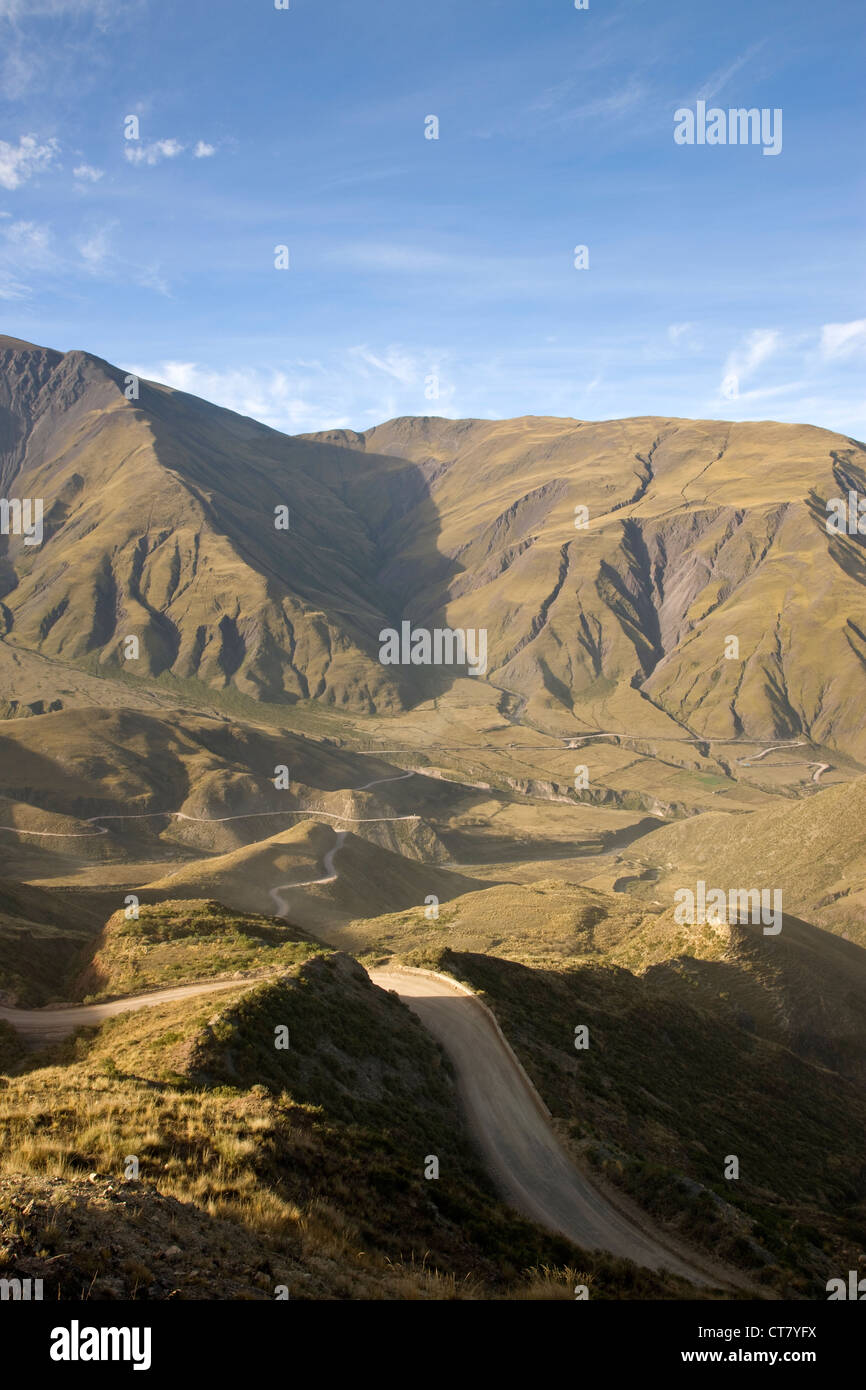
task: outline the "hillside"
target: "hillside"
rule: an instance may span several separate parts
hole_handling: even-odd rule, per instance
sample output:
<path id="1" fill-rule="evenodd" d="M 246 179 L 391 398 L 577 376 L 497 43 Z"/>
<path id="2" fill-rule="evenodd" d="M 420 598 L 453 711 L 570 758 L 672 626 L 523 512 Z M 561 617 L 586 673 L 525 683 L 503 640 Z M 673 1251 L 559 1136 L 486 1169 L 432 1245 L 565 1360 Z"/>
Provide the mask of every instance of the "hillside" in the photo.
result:
<path id="1" fill-rule="evenodd" d="M 298 821 L 293 828 L 231 853 L 189 863 L 167 876 L 149 883 L 141 891 L 147 895 L 215 898 L 236 910 L 288 916 L 307 931 L 320 930 L 328 940 L 341 939 L 339 928 L 357 913 L 359 904 L 372 916 L 397 908 L 413 908 L 422 919 L 426 895 L 435 893 L 443 902 L 479 886 L 471 877 L 422 863 L 364 841 L 352 832 L 342 832 L 342 841 L 331 824 L 311 818 Z M 324 868 L 324 859 L 334 851 L 333 873 Z"/>
<path id="2" fill-rule="evenodd" d="M 776 805 L 737 816 L 711 813 L 660 828 L 642 839 L 636 855 L 627 854 L 621 873 L 623 885 L 634 895 L 671 901 L 674 889 L 699 877 L 711 885 L 771 884 L 782 891 L 785 910 L 866 946 L 866 779 L 861 779 L 819 791 L 804 801 Z"/>
<path id="3" fill-rule="evenodd" d="M 216 902 L 187 899 L 142 905 L 136 918 L 127 918 L 125 910 L 113 914 L 96 940 L 88 943 L 86 964 L 73 981 L 72 992 L 77 998 L 88 999 L 133 994 L 158 986 L 215 978 L 252 977 L 277 971 L 307 959 L 321 947 L 297 927 L 262 917 L 232 913 Z"/>
<path id="4" fill-rule="evenodd" d="M 559 705 L 590 725 L 672 734 L 676 724 L 708 737 L 804 735 L 863 757 L 865 744 L 857 713 L 864 652 L 864 565 L 860 539 L 826 534 L 824 501 L 866 485 L 864 445 L 811 427 L 655 419 L 592 423 L 530 417 L 511 421 L 396 420 L 342 441 L 358 451 L 388 452 L 411 460 L 425 471 L 436 506 L 437 547 L 454 563 L 431 576 L 422 563 L 432 536 L 415 529 L 413 548 L 391 564 L 426 615 L 446 609 L 451 626 L 489 626 L 490 679 L 527 699 L 527 711 L 537 718 Z M 821 673 L 814 666 L 807 630 L 822 630 Z M 739 636 L 740 659 L 724 659 L 726 635 Z M 575 507 L 587 508 L 586 529 L 575 530 Z"/>
<path id="5" fill-rule="evenodd" d="M 340 933 L 340 943 L 372 960 L 393 955 L 414 964 L 443 951 L 516 961 L 541 973 L 595 964 L 620 968 L 652 982 L 654 995 L 689 996 L 705 1013 L 733 1023 L 751 1035 L 785 1047 L 806 1060 L 826 1067 L 866 1086 L 866 949 L 784 913 L 779 936 L 765 936 L 759 924 L 679 924 L 671 907 L 662 911 L 622 892 L 614 894 L 553 880 L 517 885 L 510 884 L 467 893 L 440 906 L 437 920 L 426 920 L 421 912 L 400 912 L 354 921 Z"/>
<path id="6" fill-rule="evenodd" d="M 648 1211 L 661 1229 L 750 1271 L 756 1280 L 785 1298 L 824 1299 L 826 1281 L 837 1267 L 857 1267 L 866 1201 L 862 1157 L 866 1133 L 866 1101 L 862 1087 L 776 1043 L 757 1036 L 724 993 L 711 1010 L 688 974 L 636 976 L 623 968 L 597 963 L 533 969 L 510 960 L 444 949 L 425 953 L 423 963 L 467 982 L 490 1005 L 576 1158 L 615 1190 L 625 1191 Z M 588 1047 L 578 1052 L 573 1045 L 576 1023 L 588 1028 Z M 732 1155 L 740 1163 L 736 1179 L 724 1175 Z"/>
<path id="7" fill-rule="evenodd" d="M 45 1297 L 110 1299 L 215 1298 L 273 1299 L 282 1284 L 292 1300 L 571 1297 L 576 1268 L 586 1271 L 597 1297 L 659 1297 L 688 1287 L 605 1256 L 588 1256 L 515 1216 L 498 1201 L 468 1142 L 449 1072 L 438 1047 L 398 1000 L 373 986 L 355 961 L 331 954 L 300 963 L 254 990 L 119 1015 L 47 1065 L 28 1062 L 0 1086 L 0 1114 L 7 1139 L 0 1162 L 0 1215 L 15 1217 L 0 1256 L 3 1277 L 44 1277 Z M 425 1154 L 440 1157 L 440 1180 L 424 1179 Z M 274 1026 L 289 1026 L 289 1048 L 274 1049 Z M 128 1154 L 139 1160 L 138 1179 L 123 1178 Z"/>

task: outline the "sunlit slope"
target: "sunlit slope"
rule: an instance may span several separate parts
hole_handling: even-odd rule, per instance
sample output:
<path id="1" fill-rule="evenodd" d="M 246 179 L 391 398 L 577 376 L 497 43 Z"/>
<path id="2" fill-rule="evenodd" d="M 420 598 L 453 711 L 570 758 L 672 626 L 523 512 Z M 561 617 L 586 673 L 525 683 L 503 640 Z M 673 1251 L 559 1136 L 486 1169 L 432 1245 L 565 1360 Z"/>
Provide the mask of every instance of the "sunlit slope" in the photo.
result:
<path id="1" fill-rule="evenodd" d="M 12 863 L 22 845 L 99 860 L 118 852 L 139 852 L 163 846 L 212 851 L 228 850 L 292 825 L 311 802 L 335 814 L 363 815 L 364 783 L 401 776 L 400 771 L 379 759 L 366 758 L 287 731 L 279 732 L 191 714 L 158 715 L 136 710 L 97 710 L 85 708 L 2 722 L 0 732 L 3 795 L 0 799 L 0 824 L 23 833 L 0 832 L 0 856 Z M 287 787 L 275 787 L 279 768 L 286 768 Z M 373 822 L 366 829 L 374 836 L 378 828 Z"/>
<path id="2" fill-rule="evenodd" d="M 645 837 L 627 857 L 653 874 L 643 882 L 624 874 L 630 892 L 646 897 L 671 900 L 675 888 L 692 885 L 700 877 L 710 886 L 725 889 L 756 886 L 780 889 L 785 910 L 866 945 L 866 778 L 823 790 L 800 802 L 786 803 L 741 815 L 709 813 L 661 828 Z"/>
<path id="3" fill-rule="evenodd" d="M 490 679 L 526 697 L 530 714 L 541 716 L 558 707 L 591 724 L 658 734 L 677 732 L 677 722 L 705 736 L 779 737 L 804 732 L 812 739 L 863 757 L 866 744 L 860 713 L 866 652 L 866 555 L 861 538 L 827 534 L 825 501 L 866 487 L 863 445 L 811 426 L 640 418 L 596 423 L 530 417 L 506 422 L 398 419 L 346 442 L 412 459 L 430 478 L 437 534 L 417 528 L 393 566 L 410 590 L 407 606 L 421 616 L 445 607 L 452 626 L 488 627 Z M 435 544 L 443 558 L 436 574 L 418 567 Z M 738 638 L 739 656 L 726 658 L 727 638 Z"/>
<path id="4" fill-rule="evenodd" d="M 147 894 L 177 898 L 211 898 L 237 910 L 284 916 L 307 931 L 333 932 L 354 917 L 411 908 L 424 920 L 425 898 L 434 894 L 441 902 L 479 887 L 477 880 L 437 866 L 424 864 L 346 832 L 340 842 L 332 825 L 310 816 L 287 830 L 227 854 L 191 862 L 146 886 Z M 333 859 L 326 864 L 326 858 L 333 850 Z"/>
<path id="5" fill-rule="evenodd" d="M 739 1027 L 861 1081 L 866 1079 L 866 949 L 785 912 L 779 933 L 764 934 L 762 922 L 684 923 L 677 921 L 672 904 L 662 911 L 630 894 L 607 893 L 551 879 L 523 885 L 508 884 L 466 893 L 453 902 L 443 902 L 434 921 L 417 912 L 396 912 L 353 922 L 342 930 L 340 940 L 348 949 L 393 954 L 413 964 L 423 964 L 439 951 L 466 952 L 518 961 L 541 971 L 597 965 L 651 978 L 655 992 L 691 993 L 704 1009 L 734 1020 Z"/>

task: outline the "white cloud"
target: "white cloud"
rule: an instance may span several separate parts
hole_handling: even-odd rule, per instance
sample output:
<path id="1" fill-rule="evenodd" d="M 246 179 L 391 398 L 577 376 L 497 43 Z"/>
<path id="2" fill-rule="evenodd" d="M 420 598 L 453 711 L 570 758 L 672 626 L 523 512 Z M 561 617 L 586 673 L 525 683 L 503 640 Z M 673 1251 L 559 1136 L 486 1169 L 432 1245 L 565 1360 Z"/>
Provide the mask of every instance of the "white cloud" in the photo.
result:
<path id="1" fill-rule="evenodd" d="M 388 348 L 384 356 L 372 353 L 364 344 L 351 348 L 351 353 L 369 366 L 392 377 L 404 385 L 409 385 L 418 380 L 422 373 L 415 359 L 398 348 L 394 347 Z"/>
<path id="2" fill-rule="evenodd" d="M 126 160 L 134 164 L 145 164 L 149 166 L 153 166 L 165 159 L 175 158 L 181 154 L 185 147 L 174 138 L 167 138 L 147 144 L 141 144 L 136 141 L 127 142 L 124 152 Z"/>
<path id="3" fill-rule="evenodd" d="M 78 242 L 78 249 L 88 268 L 95 270 L 101 268 L 111 255 L 111 249 L 109 240 L 111 231 L 114 224 L 109 224 L 97 230 L 86 239 Z"/>
<path id="4" fill-rule="evenodd" d="M 103 177 L 104 171 L 93 166 L 84 163 L 73 169 L 73 175 L 75 179 L 84 182 L 89 182 L 96 183 Z"/>
<path id="5" fill-rule="evenodd" d="M 196 144 L 193 153 L 195 158 L 207 158 L 215 155 L 216 147 L 204 141 L 200 140 Z"/>
<path id="6" fill-rule="evenodd" d="M 780 345 L 780 334 L 775 330 L 756 330 L 750 333 L 741 347 L 729 354 L 725 365 L 721 389 L 721 394 L 727 399 L 737 399 L 740 394 L 740 383 L 776 352 Z"/>
<path id="7" fill-rule="evenodd" d="M 670 324 L 667 329 L 667 335 L 670 343 L 677 347 L 686 347 L 693 348 L 697 346 L 696 330 L 698 325 L 692 320 Z"/>
<path id="8" fill-rule="evenodd" d="M 57 259 L 52 243 L 51 232 L 47 226 L 24 220 L 4 221 L 0 225 L 0 299 L 13 300 L 23 299 L 31 293 L 30 286 L 17 278 L 20 272 L 55 270 Z"/>
<path id="9" fill-rule="evenodd" d="M 50 168 L 59 150 L 58 142 L 53 138 L 39 144 L 35 135 L 29 134 L 21 137 L 16 147 L 0 139 L 0 185 L 13 191 L 34 174 Z"/>
<path id="10" fill-rule="evenodd" d="M 277 368 L 237 368 L 213 369 L 196 362 L 171 360 L 127 368 L 141 378 L 153 380 L 200 397 L 290 434 L 347 426 L 365 420 L 377 422 L 400 415 L 447 414 L 455 391 L 431 352 L 414 357 L 393 345 L 378 354 L 365 347 L 351 349 L 325 363 L 296 359 Z M 425 396 L 429 377 L 437 377 L 438 395 L 434 401 Z"/>
<path id="11" fill-rule="evenodd" d="M 250 416 L 278 429 L 300 431 L 320 426 L 308 423 L 315 412 L 315 406 L 301 398 L 286 372 L 275 369 L 270 371 L 245 368 L 214 370 L 195 363 L 168 360 L 151 367 L 134 367 L 130 369 L 142 379 L 154 380 L 178 390 L 196 395 L 243 415 Z"/>
<path id="12" fill-rule="evenodd" d="M 7 248 L 11 248 L 11 254 L 6 257 L 19 265 L 40 266 L 47 264 L 51 239 L 49 227 L 29 221 L 19 220 L 0 227 Z"/>
<path id="13" fill-rule="evenodd" d="M 833 323 L 824 325 L 821 330 L 820 351 L 825 358 L 846 358 L 866 348 L 866 318 L 845 323 Z"/>

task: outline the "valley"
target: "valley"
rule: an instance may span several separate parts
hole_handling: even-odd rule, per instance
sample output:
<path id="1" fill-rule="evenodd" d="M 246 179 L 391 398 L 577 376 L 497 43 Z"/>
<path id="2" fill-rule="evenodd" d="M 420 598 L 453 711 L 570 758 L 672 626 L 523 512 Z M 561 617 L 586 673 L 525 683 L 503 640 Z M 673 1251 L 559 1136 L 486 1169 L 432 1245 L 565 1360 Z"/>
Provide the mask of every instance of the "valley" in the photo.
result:
<path id="1" fill-rule="evenodd" d="M 291 436 L 150 381 L 129 401 L 123 370 L 93 357 L 0 338 L 0 483 L 7 496 L 41 500 L 45 534 L 0 537 L 0 1217 L 29 1203 L 30 1216 L 0 1248 L 0 1272 L 47 1278 L 54 1297 L 74 1298 L 91 1278 L 98 1297 L 269 1297 L 284 1283 L 294 1298 L 572 1298 L 576 1282 L 602 1298 L 823 1298 L 827 1278 L 861 1258 L 866 1121 L 866 744 L 863 725 L 866 601 L 863 538 L 824 526 L 828 498 L 866 486 L 864 445 L 815 427 L 645 418 L 612 421 L 395 419 L 372 429 Z M 697 885 L 770 894 L 780 927 L 678 914 L 678 894 Z M 112 1202 L 136 1206 L 136 1241 L 113 1230 Z M 394 660 L 380 656 L 387 632 L 405 638 Z M 442 632 L 473 634 L 461 656 Z M 168 1209 L 178 1241 L 158 1241 Z"/>

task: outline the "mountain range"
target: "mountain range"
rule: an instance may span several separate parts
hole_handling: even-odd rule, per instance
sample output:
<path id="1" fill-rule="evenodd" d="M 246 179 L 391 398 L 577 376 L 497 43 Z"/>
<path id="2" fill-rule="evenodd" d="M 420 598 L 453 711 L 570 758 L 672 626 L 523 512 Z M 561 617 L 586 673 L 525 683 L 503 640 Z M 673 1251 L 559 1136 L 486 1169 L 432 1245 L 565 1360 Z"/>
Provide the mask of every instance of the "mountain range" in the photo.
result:
<path id="1" fill-rule="evenodd" d="M 15 1140 L 0 1176 L 0 1217 L 15 1180 L 41 1216 L 15 1258 L 51 1279 L 46 1180 L 60 1183 L 83 1231 L 115 1230 L 81 1175 L 142 1150 L 141 1240 L 129 1257 L 154 1297 L 200 1297 L 193 1269 L 172 1277 L 156 1244 L 166 1201 L 224 1297 L 261 1296 L 270 1275 L 227 1273 L 219 1254 L 227 1239 L 249 1264 L 259 1238 L 297 1297 L 352 1297 L 353 1259 L 368 1250 L 363 1289 L 373 1297 L 570 1297 L 577 1269 L 603 1297 L 685 1296 L 684 1270 L 705 1298 L 740 1289 L 808 1299 L 852 1260 L 866 1202 L 862 1147 L 866 1134 L 866 727 L 866 538 L 826 525 L 835 500 L 866 493 L 866 447 L 855 439 L 808 425 L 644 417 L 620 420 L 396 418 L 373 428 L 291 436 L 78 351 L 62 352 L 0 337 L 0 363 L 0 907 L 0 1116 Z M 483 1172 L 484 1137 L 466 1099 L 473 1082 L 435 1013 L 466 1025 L 467 992 L 491 1010 L 510 1076 L 601 1203 L 654 1233 L 656 1257 L 641 1271 L 575 1235 L 583 1217 L 550 1223 Z M 697 884 L 781 893 L 779 936 L 750 921 L 682 923 L 676 894 Z M 487 666 L 383 662 L 384 631 L 484 631 Z M 90 1244 L 68 1235 L 55 1292 L 89 1275 Z M 415 1161 L 452 1143 L 452 1178 L 433 1191 Z M 61 1139 L 34 1114 L 53 1092 L 64 1097 Z M 15 502 L 43 508 L 40 542 L 15 525 Z M 103 1275 L 96 1296 L 131 1297 L 138 1274 Z M 410 1012 L 419 980 L 435 978 L 447 996 Z M 573 1043 L 582 1019 L 599 1045 L 584 1062 Z M 743 1150 L 743 1183 L 726 1182 L 722 1159 Z M 292 1016 L 292 1051 L 274 1055 L 273 1033 Z M 413 972 L 402 1003 L 375 983 Z M 175 991 L 218 987 L 217 1004 Z M 162 1134 L 152 1088 L 171 1112 Z M 436 1094 L 429 1138 L 423 1095 Z"/>

